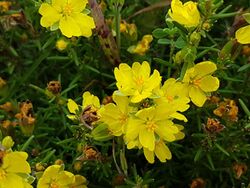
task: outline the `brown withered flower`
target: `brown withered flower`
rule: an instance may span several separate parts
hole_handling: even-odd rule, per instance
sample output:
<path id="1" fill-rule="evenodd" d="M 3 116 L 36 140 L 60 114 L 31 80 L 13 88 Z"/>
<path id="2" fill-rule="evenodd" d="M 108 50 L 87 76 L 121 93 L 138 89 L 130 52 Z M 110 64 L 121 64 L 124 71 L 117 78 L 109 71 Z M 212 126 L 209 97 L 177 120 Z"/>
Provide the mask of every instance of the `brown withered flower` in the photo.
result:
<path id="1" fill-rule="evenodd" d="M 85 107 L 80 117 L 81 122 L 85 125 L 87 124 L 87 126 L 91 126 L 94 122 L 98 121 L 100 118 L 97 113 L 97 109 L 92 107 L 91 105 L 87 105 L 89 106 Z"/>
<path id="2" fill-rule="evenodd" d="M 3 13 L 9 11 L 10 8 L 12 4 L 10 1 L 1 1 L 0 4 L 0 12 Z"/>
<path id="3" fill-rule="evenodd" d="M 113 102 L 112 96 L 107 96 L 103 98 L 102 103 L 104 105 L 108 104 Z"/>
<path id="4" fill-rule="evenodd" d="M 90 160 L 99 160 L 101 159 L 101 155 L 100 152 L 97 151 L 94 147 L 90 146 L 85 146 L 83 150 L 83 154 L 76 159 L 81 161 Z"/>
<path id="5" fill-rule="evenodd" d="M 61 83 L 58 81 L 50 81 L 47 85 L 47 90 L 53 94 L 56 95 L 60 94 L 61 90 Z"/>
<path id="6" fill-rule="evenodd" d="M 14 110 L 14 107 L 11 102 L 7 102 L 5 103 L 1 105 L 0 104 L 0 109 L 3 110 L 8 113 L 11 112 L 15 111 Z"/>
<path id="7" fill-rule="evenodd" d="M 23 133 L 26 135 L 31 135 L 34 129 L 34 124 L 36 119 L 35 119 L 33 111 L 33 106 L 31 102 L 32 101 L 27 100 L 25 101 L 20 103 L 19 107 L 19 111 L 21 111 L 14 116 L 19 120 L 19 124 Z"/>
<path id="8" fill-rule="evenodd" d="M 214 118 L 209 118 L 208 117 L 207 122 L 204 126 L 204 130 L 208 133 L 212 134 L 214 133 L 218 133 L 222 131 L 225 127 L 225 126 L 221 124 L 219 120 Z"/>
<path id="9" fill-rule="evenodd" d="M 205 188 L 206 184 L 205 180 L 204 180 L 201 178 L 195 178 L 197 179 L 193 179 L 191 184 L 190 187 L 191 188 Z"/>
<path id="10" fill-rule="evenodd" d="M 223 99 L 225 100 L 219 103 L 217 108 L 213 111 L 214 114 L 227 120 L 234 121 L 235 123 L 238 119 L 238 107 L 235 102 L 234 100 L 228 99 Z"/>
<path id="11" fill-rule="evenodd" d="M 213 104 L 218 104 L 220 102 L 220 98 L 216 96 L 212 96 L 208 97 L 209 102 Z"/>
<path id="12" fill-rule="evenodd" d="M 246 173 L 247 169 L 247 165 L 243 163 L 234 163 L 233 165 L 233 169 L 235 173 L 236 177 L 236 179 L 240 179 L 241 176 L 245 173 Z"/>
<path id="13" fill-rule="evenodd" d="M 250 56 L 250 45 L 244 45 L 242 49 L 242 54 L 246 56 Z"/>

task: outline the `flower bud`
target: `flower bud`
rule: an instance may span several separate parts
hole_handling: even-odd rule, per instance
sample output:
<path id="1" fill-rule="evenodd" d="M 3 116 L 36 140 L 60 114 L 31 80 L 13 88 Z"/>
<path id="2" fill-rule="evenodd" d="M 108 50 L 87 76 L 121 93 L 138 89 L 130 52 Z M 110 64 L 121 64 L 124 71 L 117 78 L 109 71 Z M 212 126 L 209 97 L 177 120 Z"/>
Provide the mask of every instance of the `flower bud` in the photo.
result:
<path id="1" fill-rule="evenodd" d="M 111 136 L 108 129 L 108 126 L 105 124 L 99 124 L 91 133 L 92 136 L 95 140 L 100 141 L 106 141 L 112 138 L 112 134 Z"/>
<path id="2" fill-rule="evenodd" d="M 2 145 L 8 150 L 9 148 L 10 150 L 12 146 L 13 148 L 14 143 L 13 139 L 11 138 L 13 137 L 7 136 L 2 140 Z"/>

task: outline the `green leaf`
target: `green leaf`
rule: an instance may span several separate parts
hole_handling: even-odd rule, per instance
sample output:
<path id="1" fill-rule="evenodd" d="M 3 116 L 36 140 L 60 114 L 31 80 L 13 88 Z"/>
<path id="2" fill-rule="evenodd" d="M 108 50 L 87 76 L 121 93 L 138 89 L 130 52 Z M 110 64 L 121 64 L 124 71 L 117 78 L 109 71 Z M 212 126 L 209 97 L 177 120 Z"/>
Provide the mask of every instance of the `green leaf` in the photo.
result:
<path id="1" fill-rule="evenodd" d="M 242 99 L 239 99 L 239 102 L 242 108 L 248 117 L 250 118 L 250 112 L 247 106 L 243 101 Z"/>
<path id="2" fill-rule="evenodd" d="M 200 148 L 197 152 L 194 158 L 194 162 L 196 162 L 200 159 L 202 152 L 202 148 Z"/>
<path id="3" fill-rule="evenodd" d="M 59 27 L 59 22 L 57 22 L 51 26 L 50 29 L 52 31 L 54 31 L 58 29 Z"/>
<path id="4" fill-rule="evenodd" d="M 247 23 L 250 24 L 250 13 L 245 13 L 247 14 L 243 14 L 243 16 Z"/>
<path id="5" fill-rule="evenodd" d="M 229 156 L 231 155 L 223 148 L 219 145 L 220 144 L 215 143 L 215 146 L 226 155 Z"/>
<path id="6" fill-rule="evenodd" d="M 209 163 L 213 171 L 214 169 L 215 171 L 215 168 L 210 154 L 208 154 L 206 155 Z"/>
<path id="7" fill-rule="evenodd" d="M 152 32 L 152 33 L 155 38 L 162 38 L 168 35 L 168 33 L 163 31 L 165 30 L 164 29 L 158 28 L 156 29 Z"/>
<path id="8" fill-rule="evenodd" d="M 175 43 L 175 47 L 181 49 L 185 47 L 186 46 L 186 42 L 181 38 L 183 37 L 179 37 L 176 41 Z"/>
<path id="9" fill-rule="evenodd" d="M 158 42 L 158 44 L 163 44 L 164 45 L 172 43 L 171 42 L 171 40 L 167 39 L 159 39 Z"/>
<path id="10" fill-rule="evenodd" d="M 241 72 L 246 70 L 250 68 L 250 64 L 246 64 L 242 66 L 238 69 L 238 72 Z"/>

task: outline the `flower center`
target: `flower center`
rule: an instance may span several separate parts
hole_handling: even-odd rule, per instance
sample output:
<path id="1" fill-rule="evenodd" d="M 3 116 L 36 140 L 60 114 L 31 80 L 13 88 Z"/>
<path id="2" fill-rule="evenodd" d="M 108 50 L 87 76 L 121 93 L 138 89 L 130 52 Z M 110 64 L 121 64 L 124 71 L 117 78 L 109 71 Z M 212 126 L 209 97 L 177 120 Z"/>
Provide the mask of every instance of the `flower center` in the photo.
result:
<path id="1" fill-rule="evenodd" d="M 121 124 L 125 124 L 127 121 L 127 116 L 123 114 L 119 117 L 119 120 Z"/>
<path id="2" fill-rule="evenodd" d="M 201 80 L 199 79 L 195 80 L 193 80 L 193 84 L 196 86 L 200 86 Z"/>
<path id="3" fill-rule="evenodd" d="M 157 127 L 158 126 L 154 123 L 156 122 L 150 121 L 149 121 L 146 123 L 146 127 L 148 131 L 154 132 L 154 131 Z"/>
<path id="4" fill-rule="evenodd" d="M 63 14 L 68 16 L 72 14 L 73 10 L 72 5 L 69 3 L 68 3 L 64 6 L 63 10 Z"/>
<path id="5" fill-rule="evenodd" d="M 6 178 L 6 172 L 2 169 L 0 169 L 0 180 L 2 180 Z"/>
<path id="6" fill-rule="evenodd" d="M 168 102 L 172 102 L 174 99 L 174 97 L 172 96 L 166 96 L 166 100 L 167 98 Z"/>
<path id="7" fill-rule="evenodd" d="M 142 86 L 144 82 L 144 80 L 142 76 L 138 76 L 135 80 L 136 85 L 138 86 Z"/>
<path id="8" fill-rule="evenodd" d="M 59 188 L 59 186 L 56 182 L 52 182 L 50 185 L 50 188 Z"/>

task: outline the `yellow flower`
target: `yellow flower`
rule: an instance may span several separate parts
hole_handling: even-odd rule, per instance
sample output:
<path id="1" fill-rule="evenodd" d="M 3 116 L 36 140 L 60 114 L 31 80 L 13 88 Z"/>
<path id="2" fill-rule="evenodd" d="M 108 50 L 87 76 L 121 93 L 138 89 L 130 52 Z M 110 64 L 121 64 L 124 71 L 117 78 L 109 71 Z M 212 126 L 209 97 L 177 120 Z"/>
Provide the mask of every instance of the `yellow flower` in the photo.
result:
<path id="1" fill-rule="evenodd" d="M 163 140 L 160 140 L 155 142 L 155 147 L 154 151 L 150 151 L 149 149 L 145 148 L 143 148 L 144 155 L 148 162 L 152 164 L 153 162 L 154 164 L 154 158 L 155 158 L 154 156 L 156 155 L 158 159 L 162 162 L 166 162 L 166 159 L 170 160 L 172 157 L 172 155 L 169 149 L 166 145 Z"/>
<path id="2" fill-rule="evenodd" d="M 219 87 L 219 80 L 217 77 L 213 77 L 211 74 L 217 70 L 217 65 L 212 62 L 208 61 L 204 61 L 195 65 L 195 66 L 187 70 L 183 79 L 183 81 L 185 84 L 187 91 L 188 95 L 193 103 L 199 107 L 202 107 L 207 99 L 206 93 L 207 95 L 211 92 L 216 91 Z"/>
<path id="3" fill-rule="evenodd" d="M 58 165 L 51 165 L 45 170 L 42 176 L 39 180 L 37 186 L 37 188 L 69 188 L 75 181 L 75 175 L 67 171 L 64 171 L 62 166 Z"/>
<path id="4" fill-rule="evenodd" d="M 237 41 L 242 44 L 250 44 L 250 25 L 243 27 L 237 30 L 235 34 L 236 36 Z"/>
<path id="5" fill-rule="evenodd" d="M 80 175 L 75 175 L 75 182 L 72 184 L 71 184 L 69 188 L 87 188 L 87 181 L 85 177 Z"/>
<path id="6" fill-rule="evenodd" d="M 158 71 L 156 69 L 150 77 L 150 67 L 148 62 L 145 61 L 141 64 L 137 62 L 133 63 L 132 68 L 130 67 L 126 64 L 122 63 L 119 66 L 119 68 L 115 68 L 114 73 L 115 77 L 117 81 L 116 85 L 121 93 L 126 96 L 131 96 L 131 102 L 133 103 L 137 103 L 141 101 L 146 98 L 153 96 L 153 90 L 158 87 L 159 87 L 161 81 L 161 77 Z"/>
<path id="7" fill-rule="evenodd" d="M 74 120 L 78 119 L 78 116 L 80 111 L 85 109 L 86 107 L 90 106 L 93 110 L 101 108 L 100 107 L 100 103 L 98 97 L 97 97 L 93 95 L 90 92 L 86 91 L 88 92 L 84 92 L 82 97 L 83 99 L 82 101 L 82 105 L 81 109 L 80 109 L 75 101 L 71 99 L 68 99 L 68 101 L 67 105 L 68 109 L 71 114 L 66 116 L 69 117 L 67 118 Z"/>
<path id="8" fill-rule="evenodd" d="M 113 99 L 116 104 L 112 103 L 110 103 L 104 106 L 102 110 L 100 111 L 101 117 L 101 119 L 100 120 L 107 124 L 110 131 L 114 136 L 120 136 L 123 134 L 125 126 L 126 126 L 128 121 L 129 115 L 129 101 L 128 97 L 124 96 L 120 96 L 113 94 Z"/>
<path id="9" fill-rule="evenodd" d="M 170 104 L 172 109 L 174 109 L 177 111 L 170 115 L 170 116 L 177 119 L 187 122 L 187 120 L 185 116 L 179 113 L 179 112 L 183 112 L 187 110 L 189 107 L 188 103 L 190 102 L 189 98 L 187 97 L 185 92 L 183 92 L 185 88 L 184 84 L 180 82 L 177 82 L 174 78 L 170 78 L 164 82 L 164 85 L 160 88 L 159 92 L 160 98 L 156 98 L 155 100 L 157 104 L 160 104 L 166 102 Z"/>
<path id="10" fill-rule="evenodd" d="M 200 21 L 200 14 L 197 8 L 197 3 L 195 3 L 191 1 L 189 1 L 183 4 L 180 0 L 172 0 L 171 5 L 171 10 L 169 10 L 168 14 L 172 19 L 180 24 L 184 25 L 186 27 L 197 27 Z"/>
<path id="11" fill-rule="evenodd" d="M 23 177 L 28 175 L 31 171 L 31 170 L 29 163 L 25 160 L 27 160 L 28 154 L 25 152 L 20 152 L 16 151 L 14 152 L 10 152 L 0 151 L 0 187 L 3 188 L 28 188 L 33 186 L 29 185 Z"/>
<path id="12" fill-rule="evenodd" d="M 125 139 L 130 149 L 132 144 L 129 142 L 136 143 L 136 140 L 138 140 L 140 145 L 145 148 L 146 148 L 150 151 L 154 151 L 155 149 L 155 141 L 160 138 L 166 141 L 171 142 L 175 140 L 176 140 L 176 138 L 174 134 L 178 133 L 179 131 L 178 127 L 174 125 L 172 121 L 170 120 L 171 118 L 169 115 L 173 113 L 173 110 L 171 109 L 171 105 L 169 105 L 163 104 L 165 105 L 161 105 L 154 107 L 146 108 L 141 110 L 136 113 L 134 118 L 132 117 L 129 119 L 126 130 L 125 135 Z"/>
<path id="13" fill-rule="evenodd" d="M 144 35 L 141 41 L 140 40 L 136 46 L 130 46 L 128 49 L 129 52 L 132 53 L 138 54 L 141 55 L 145 55 L 145 53 L 149 50 L 150 46 L 150 42 L 151 43 L 153 39 L 152 35 Z"/>
<path id="14" fill-rule="evenodd" d="M 51 4 L 47 3 L 42 3 L 41 7 L 39 8 L 39 12 L 42 16 L 40 23 L 43 27 L 59 28 L 61 30 L 62 34 L 69 38 L 73 36 L 81 36 L 90 37 L 92 34 L 92 29 L 96 27 L 95 26 L 93 18 L 81 12 L 85 9 L 87 2 L 87 0 L 52 0 Z"/>
<path id="15" fill-rule="evenodd" d="M 56 46 L 57 50 L 62 51 L 67 48 L 68 42 L 67 43 L 64 39 L 60 39 L 56 41 Z"/>

